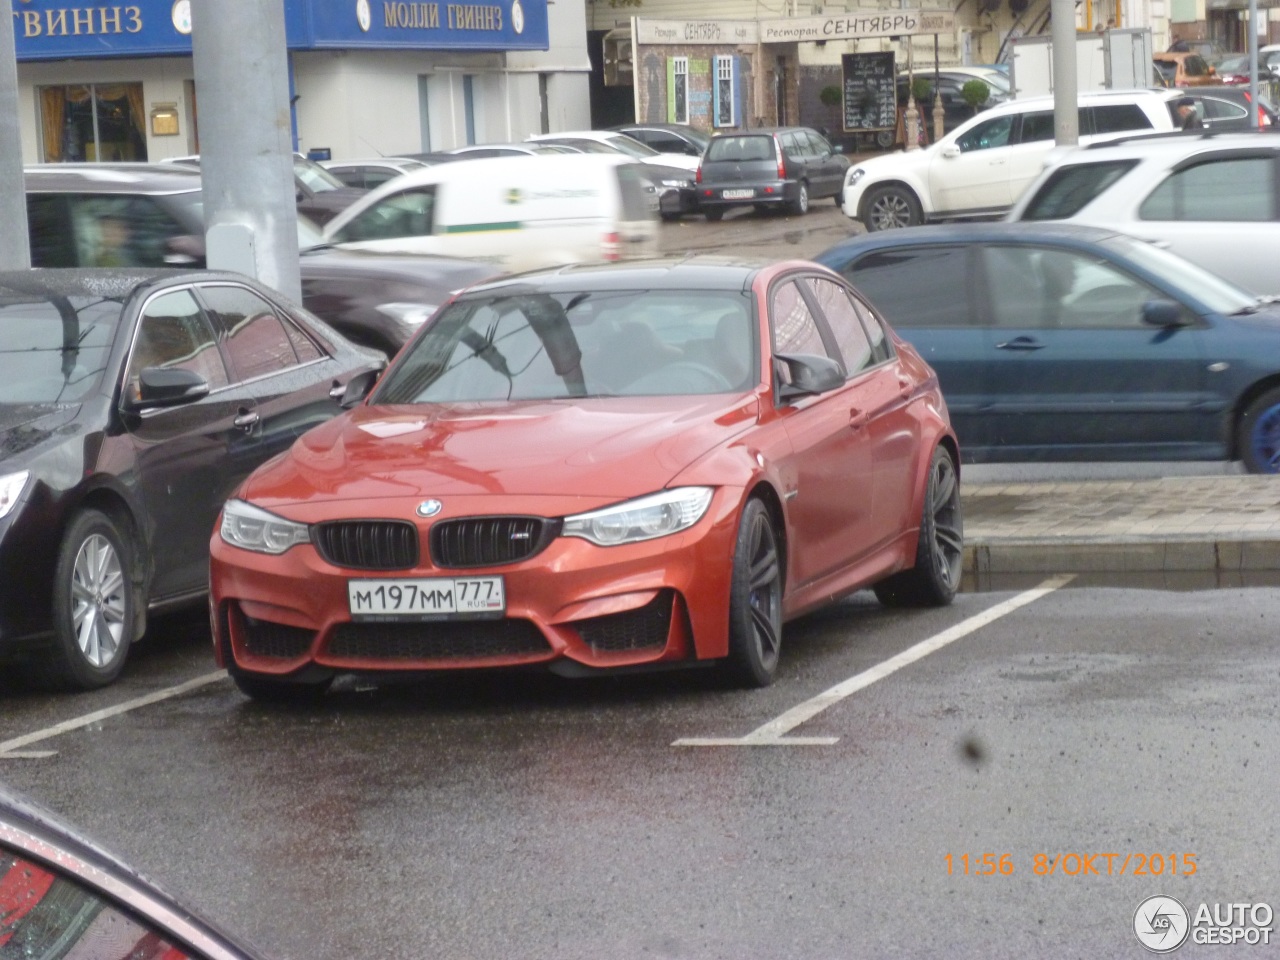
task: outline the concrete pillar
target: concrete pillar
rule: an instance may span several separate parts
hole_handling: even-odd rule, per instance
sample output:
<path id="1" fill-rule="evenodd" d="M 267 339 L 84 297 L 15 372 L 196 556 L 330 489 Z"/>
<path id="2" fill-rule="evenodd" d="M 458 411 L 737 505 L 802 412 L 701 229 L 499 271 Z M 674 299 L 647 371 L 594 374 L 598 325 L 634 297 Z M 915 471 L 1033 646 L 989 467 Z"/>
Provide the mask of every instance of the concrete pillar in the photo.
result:
<path id="1" fill-rule="evenodd" d="M 209 268 L 241 270 L 296 301 L 301 299 L 295 184 L 292 169 L 292 138 L 283 0 L 192 0 L 194 72 L 199 102 L 199 134 Z"/>
<path id="2" fill-rule="evenodd" d="M 31 266 L 19 120 L 15 41 L 12 18 L 5 3 L 0 11 L 0 270 L 23 270 Z"/>
<path id="3" fill-rule="evenodd" d="M 1076 146 L 1079 140 L 1075 11 L 1075 0 L 1051 0 L 1052 81 L 1054 92 L 1054 122 L 1056 143 L 1060 146 Z"/>

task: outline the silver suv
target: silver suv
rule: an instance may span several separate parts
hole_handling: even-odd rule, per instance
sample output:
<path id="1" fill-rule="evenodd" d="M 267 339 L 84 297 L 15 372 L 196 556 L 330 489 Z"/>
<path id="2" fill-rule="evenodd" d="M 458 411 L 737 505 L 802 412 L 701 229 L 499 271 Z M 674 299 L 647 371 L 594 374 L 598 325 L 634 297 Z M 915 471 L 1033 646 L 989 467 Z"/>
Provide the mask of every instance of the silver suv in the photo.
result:
<path id="1" fill-rule="evenodd" d="M 1065 152 L 1051 163 L 1011 210 L 1009 220 L 1059 221 L 1114 228 L 1168 249 L 1253 292 L 1265 295 L 1280 295 L 1280 273 L 1275 264 L 1280 241 L 1280 138 L 1266 132 L 1213 135 L 1188 132 L 1113 141 Z"/>

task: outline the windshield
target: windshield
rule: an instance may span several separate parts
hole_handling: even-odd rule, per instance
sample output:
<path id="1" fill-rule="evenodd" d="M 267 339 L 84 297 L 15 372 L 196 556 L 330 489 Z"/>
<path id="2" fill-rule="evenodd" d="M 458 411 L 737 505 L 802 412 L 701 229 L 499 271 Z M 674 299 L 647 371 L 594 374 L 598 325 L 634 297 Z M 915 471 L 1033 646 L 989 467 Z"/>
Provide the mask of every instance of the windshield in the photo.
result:
<path id="1" fill-rule="evenodd" d="M 647 159 L 658 155 L 658 151 L 624 134 L 615 134 L 606 138 L 607 143 L 621 152 L 638 159 Z"/>
<path id="2" fill-rule="evenodd" d="M 1198 299 L 1214 312 L 1229 315 L 1253 308 L 1259 302 L 1257 297 L 1222 278 L 1192 263 L 1149 243 L 1122 235 L 1115 235 L 1102 241 L 1106 245 L 1117 249 L 1169 286 L 1193 291 Z"/>
<path id="3" fill-rule="evenodd" d="M 339 189 L 345 186 L 335 175 L 312 161 L 295 156 L 293 162 L 294 176 L 313 192 L 317 193 Z"/>
<path id="4" fill-rule="evenodd" d="M 457 301 L 447 308 L 395 363 L 372 400 L 376 403 L 474 402 L 609 396 L 670 396 L 732 392 L 745 389 L 756 380 L 754 333 L 748 296 L 740 291 L 660 290 L 513 293 Z"/>
<path id="5" fill-rule="evenodd" d="M 0 295 L 0 404 L 42 404 L 78 402 L 90 394 L 101 381 L 120 316 L 121 303 L 113 299 L 79 296 L 20 299 L 7 292 Z"/>

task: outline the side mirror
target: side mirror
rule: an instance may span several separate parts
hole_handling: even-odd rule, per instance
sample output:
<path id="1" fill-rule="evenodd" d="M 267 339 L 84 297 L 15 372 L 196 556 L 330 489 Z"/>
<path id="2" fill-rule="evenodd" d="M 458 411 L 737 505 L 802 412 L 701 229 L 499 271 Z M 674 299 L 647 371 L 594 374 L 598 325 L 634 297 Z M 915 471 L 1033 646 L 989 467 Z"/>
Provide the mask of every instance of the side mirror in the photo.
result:
<path id="1" fill-rule="evenodd" d="M 362 403 L 372 390 L 382 372 L 381 369 L 365 371 L 352 377 L 347 383 L 340 400 L 340 406 L 344 409 L 350 409 Z"/>
<path id="2" fill-rule="evenodd" d="M 1141 313 L 1141 319 L 1144 324 L 1161 328 L 1183 327 L 1187 325 L 1183 306 L 1175 301 L 1160 299 L 1155 299 L 1144 302 Z"/>
<path id="3" fill-rule="evenodd" d="M 829 357 L 807 354 L 775 355 L 775 376 L 779 384 L 778 397 L 784 401 L 824 393 L 844 385 L 845 377 L 843 369 L 839 363 Z"/>
<path id="4" fill-rule="evenodd" d="M 127 406 L 135 410 L 149 408 L 178 406 L 206 397 L 209 392 L 209 383 L 196 372 L 181 368 L 148 367 L 142 370 L 139 376 L 136 392 L 126 400 Z"/>

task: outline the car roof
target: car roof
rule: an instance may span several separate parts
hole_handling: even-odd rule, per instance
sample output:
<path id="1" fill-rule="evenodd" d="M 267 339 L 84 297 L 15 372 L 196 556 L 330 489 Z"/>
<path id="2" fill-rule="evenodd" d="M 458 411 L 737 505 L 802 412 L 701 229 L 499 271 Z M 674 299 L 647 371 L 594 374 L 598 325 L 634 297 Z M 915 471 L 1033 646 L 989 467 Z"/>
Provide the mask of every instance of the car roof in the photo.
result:
<path id="1" fill-rule="evenodd" d="M 1174 131 L 1120 137 L 1092 143 L 1064 154 L 1055 160 L 1055 165 L 1072 162 L 1094 162 L 1103 155 L 1121 157 L 1144 157 L 1176 154 L 1180 156 L 1202 151 L 1256 149 L 1269 149 L 1280 150 L 1280 138 L 1269 132 L 1240 130 L 1230 131 L 1196 130 L 1186 131 Z"/>
<path id="2" fill-rule="evenodd" d="M 27 191 L 50 192 L 70 192 L 83 190 L 86 185 L 92 185 L 95 192 L 106 194 L 135 194 L 139 193 L 168 194 L 198 191 L 202 188 L 199 169 L 178 164 L 116 163 L 78 163 L 74 164 L 36 164 L 23 167 Z"/>
<path id="3" fill-rule="evenodd" d="M 1082 246 L 1096 243 L 1121 234 L 1117 230 L 1052 221 L 982 222 L 941 224 L 855 235 L 835 245 L 816 258 L 821 263 L 829 254 L 858 252 L 907 246 L 925 246 L 943 243 L 1051 243 Z"/>
<path id="4" fill-rule="evenodd" d="M 184 268 L 99 267 L 95 268 L 37 268 L 19 271 L 0 271 L 0 290 L 28 296 L 126 299 L 138 288 L 155 282 L 189 277 L 202 282 L 219 278 L 233 278 L 239 281 L 247 279 L 239 275 L 225 274 L 203 270 L 195 271 Z"/>
<path id="5" fill-rule="evenodd" d="M 631 289 L 727 290 L 738 291 L 748 288 L 759 269 L 772 265 L 770 261 L 707 255 L 645 259 L 606 264 L 596 263 L 568 265 L 499 278 L 470 288 L 464 296 L 486 297 L 501 292 L 514 293 L 524 287 L 530 292 L 548 292 L 605 291 Z"/>
<path id="6" fill-rule="evenodd" d="M 1081 105 L 1089 105 L 1111 101 L 1129 102 L 1138 99 L 1149 99 L 1163 103 L 1168 100 L 1186 94 L 1180 88 L 1131 88 L 1082 92 L 1077 95 L 1077 102 Z M 1052 109 L 1056 100 L 1051 94 L 1033 97 L 1021 97 L 998 103 L 982 111 L 978 116 L 982 117 L 1010 112 L 1028 112 L 1032 109 Z"/>

